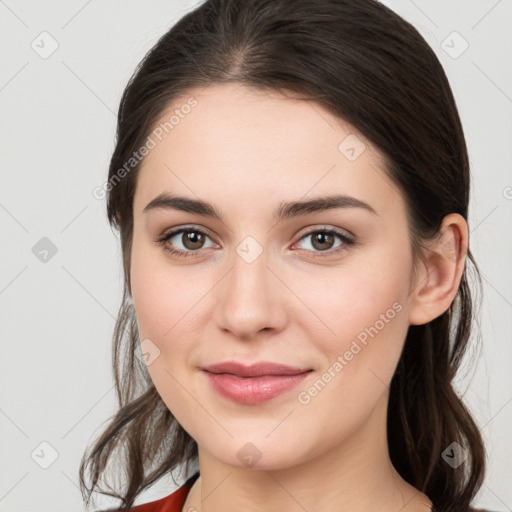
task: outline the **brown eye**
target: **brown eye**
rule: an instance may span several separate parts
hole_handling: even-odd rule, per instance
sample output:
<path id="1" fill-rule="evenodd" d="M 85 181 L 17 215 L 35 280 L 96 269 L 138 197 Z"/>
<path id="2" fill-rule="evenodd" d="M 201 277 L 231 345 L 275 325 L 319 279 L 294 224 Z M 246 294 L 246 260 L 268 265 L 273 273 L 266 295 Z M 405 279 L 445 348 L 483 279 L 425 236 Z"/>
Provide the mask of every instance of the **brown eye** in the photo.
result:
<path id="1" fill-rule="evenodd" d="M 330 256 L 346 250 L 355 244 L 355 240 L 349 235 L 334 229 L 317 229 L 302 236 L 299 242 L 306 243 L 306 247 L 301 247 L 316 256 Z"/>
<path id="2" fill-rule="evenodd" d="M 333 244 L 334 244 L 335 238 L 332 234 L 324 232 L 317 232 L 312 235 L 312 246 L 319 250 L 326 250 L 332 248 Z"/>
<path id="3" fill-rule="evenodd" d="M 205 241 L 205 235 L 197 231 L 190 230 L 183 232 L 182 237 L 182 242 L 184 247 L 191 250 L 201 249 Z"/>
<path id="4" fill-rule="evenodd" d="M 188 257 L 198 255 L 202 252 L 201 249 L 214 247 L 217 245 L 212 242 L 210 236 L 201 230 L 196 228 L 182 228 L 173 231 L 156 240 L 155 241 L 164 248 L 164 250 L 178 257 Z"/>

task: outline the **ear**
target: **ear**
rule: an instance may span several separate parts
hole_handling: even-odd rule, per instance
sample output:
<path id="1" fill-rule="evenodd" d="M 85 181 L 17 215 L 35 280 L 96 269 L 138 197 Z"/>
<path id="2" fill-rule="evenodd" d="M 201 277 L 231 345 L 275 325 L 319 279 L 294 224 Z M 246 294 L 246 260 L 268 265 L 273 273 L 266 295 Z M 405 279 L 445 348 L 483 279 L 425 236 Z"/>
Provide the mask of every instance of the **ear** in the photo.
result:
<path id="1" fill-rule="evenodd" d="M 443 220 L 439 236 L 433 241 L 428 243 L 424 262 L 420 262 L 414 285 L 410 295 L 409 316 L 409 324 L 414 325 L 422 325 L 438 317 L 448 309 L 456 296 L 464 269 L 469 237 L 467 223 L 461 215 L 454 213 L 446 216 Z"/>

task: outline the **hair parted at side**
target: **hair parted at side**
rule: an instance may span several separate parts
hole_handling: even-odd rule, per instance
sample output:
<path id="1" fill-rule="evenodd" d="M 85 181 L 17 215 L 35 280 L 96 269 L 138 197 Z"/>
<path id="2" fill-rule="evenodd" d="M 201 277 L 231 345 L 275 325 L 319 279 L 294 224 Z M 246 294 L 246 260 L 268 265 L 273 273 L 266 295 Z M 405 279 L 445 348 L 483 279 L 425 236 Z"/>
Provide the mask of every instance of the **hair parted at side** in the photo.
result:
<path id="1" fill-rule="evenodd" d="M 389 177 L 403 194 L 408 210 L 412 246 L 416 255 L 421 253 L 422 242 L 437 234 L 444 216 L 457 212 L 467 220 L 470 176 L 466 144 L 454 97 L 442 66 L 429 45 L 412 25 L 376 0 L 207 0 L 183 17 L 149 51 L 130 80 L 119 104 L 116 144 L 109 167 L 109 181 L 147 139 L 161 115 L 175 98 L 184 96 L 195 87 L 234 82 L 259 90 L 275 91 L 316 102 L 355 127 L 383 153 Z M 485 449 L 478 427 L 452 384 L 467 348 L 473 323 L 475 297 L 468 283 L 469 263 L 472 267 L 476 284 L 481 287 L 479 272 L 470 250 L 456 299 L 447 311 L 426 325 L 410 326 L 398 366 L 391 382 L 387 423 L 390 458 L 401 477 L 431 498 L 436 510 L 444 512 L 466 512 L 483 481 L 485 470 Z M 119 409 L 82 459 L 79 474 L 81 490 L 87 507 L 95 490 L 121 500 L 120 510 L 128 510 L 142 491 L 173 470 L 196 460 L 197 444 L 179 424 L 159 396 L 142 361 L 137 356 L 139 340 L 135 311 L 131 302 L 130 258 L 133 230 L 133 202 L 139 164 L 108 189 L 107 213 L 110 224 L 120 232 L 124 272 L 124 292 L 113 336 L 113 369 Z M 441 452 L 456 441 L 468 455 L 466 461 L 454 469 L 442 459 Z M 111 486 L 105 476 L 114 460 L 123 482 Z"/>

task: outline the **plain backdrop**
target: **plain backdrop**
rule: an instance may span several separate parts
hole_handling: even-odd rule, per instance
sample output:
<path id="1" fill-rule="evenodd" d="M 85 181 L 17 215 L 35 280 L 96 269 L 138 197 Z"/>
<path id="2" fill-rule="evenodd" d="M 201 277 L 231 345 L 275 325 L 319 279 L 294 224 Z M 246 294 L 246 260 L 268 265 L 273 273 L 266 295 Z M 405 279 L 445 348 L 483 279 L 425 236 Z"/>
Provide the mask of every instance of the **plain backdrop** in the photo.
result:
<path id="1" fill-rule="evenodd" d="M 1 176 L 0 201 L 1 244 L 0 301 L 1 313 L 0 512 L 67 512 L 84 510 L 78 488 L 78 466 L 85 447 L 101 430 L 116 409 L 111 366 L 111 338 L 122 290 L 122 269 L 118 239 L 107 225 L 104 200 L 97 200 L 91 191 L 105 181 L 115 133 L 116 113 L 123 88 L 146 51 L 195 3 L 175 0 L 127 1 L 116 0 L 44 1 L 0 0 L 0 148 Z M 467 138 L 473 183 L 469 216 L 472 248 L 483 274 L 484 291 L 481 318 L 483 352 L 471 351 L 464 362 L 475 363 L 458 377 L 457 385 L 483 432 L 489 450 L 489 469 L 476 504 L 494 511 L 512 510 L 512 450 L 510 433 L 512 424 L 512 292 L 512 171 L 512 3 L 508 0 L 387 0 L 386 4 L 418 28 L 441 60 L 453 88 Z M 176 487 L 171 479 L 163 479 L 135 502 L 153 501 L 170 493 Z"/>

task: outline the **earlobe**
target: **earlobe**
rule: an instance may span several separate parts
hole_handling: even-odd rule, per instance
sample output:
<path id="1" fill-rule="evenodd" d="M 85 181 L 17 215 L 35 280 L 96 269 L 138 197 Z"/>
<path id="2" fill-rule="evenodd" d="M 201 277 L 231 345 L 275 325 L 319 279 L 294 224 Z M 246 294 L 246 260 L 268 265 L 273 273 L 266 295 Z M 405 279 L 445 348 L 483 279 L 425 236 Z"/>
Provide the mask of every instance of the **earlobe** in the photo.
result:
<path id="1" fill-rule="evenodd" d="M 420 325 L 425 324 L 438 317 L 448 309 L 455 298 L 457 294 L 464 269 L 468 245 L 468 228 L 465 220 L 460 214 L 449 214 L 443 220 L 439 236 L 429 244 L 424 261 L 421 265 L 421 269 L 411 295 L 409 311 L 409 324 L 414 325 Z"/>

